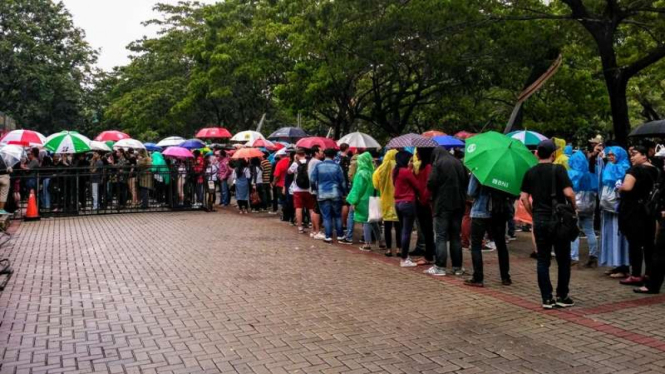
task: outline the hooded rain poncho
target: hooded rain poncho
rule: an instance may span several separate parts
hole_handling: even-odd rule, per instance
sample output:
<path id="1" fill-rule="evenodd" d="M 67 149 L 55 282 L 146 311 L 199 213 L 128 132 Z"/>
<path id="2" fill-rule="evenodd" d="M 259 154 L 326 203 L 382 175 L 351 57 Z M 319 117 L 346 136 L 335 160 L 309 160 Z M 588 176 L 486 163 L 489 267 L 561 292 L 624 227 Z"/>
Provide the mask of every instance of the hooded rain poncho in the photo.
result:
<path id="1" fill-rule="evenodd" d="M 395 165 L 395 158 L 398 151 L 393 149 L 385 154 L 382 164 L 377 168 L 373 175 L 373 185 L 380 193 L 383 217 L 383 221 L 389 221 L 394 222 L 398 221 L 398 217 L 395 208 L 394 189 L 393 176 L 392 176 Z"/>
<path id="2" fill-rule="evenodd" d="M 614 163 L 607 161 L 602 172 L 602 186 L 614 186 L 618 180 L 623 180 L 627 170 L 631 167 L 627 153 L 623 148 L 616 146 L 612 146 L 605 149 L 605 155 L 613 154 L 615 155 L 616 163 Z"/>
<path id="3" fill-rule="evenodd" d="M 573 190 L 576 192 L 590 191 L 594 192 L 598 192 L 598 180 L 594 174 L 590 173 L 588 160 L 585 154 L 580 151 L 576 151 L 570 156 L 568 161 L 569 167 L 568 174 L 573 186 Z"/>
<path id="4" fill-rule="evenodd" d="M 365 223 L 368 221 L 369 202 L 370 197 L 374 194 L 374 187 L 372 181 L 372 177 L 374 172 L 373 159 L 372 155 L 368 151 L 358 156 L 357 161 L 357 166 L 353 181 L 353 186 L 347 197 L 347 202 L 350 204 L 355 206 L 354 215 L 354 221 Z"/>

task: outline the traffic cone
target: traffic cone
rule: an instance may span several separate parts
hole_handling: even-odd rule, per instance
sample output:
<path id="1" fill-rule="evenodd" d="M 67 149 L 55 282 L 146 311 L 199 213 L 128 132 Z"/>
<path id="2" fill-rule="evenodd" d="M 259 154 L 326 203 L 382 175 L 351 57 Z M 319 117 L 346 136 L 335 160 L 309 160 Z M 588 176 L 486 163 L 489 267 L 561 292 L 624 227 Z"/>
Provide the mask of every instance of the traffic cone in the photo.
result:
<path id="1" fill-rule="evenodd" d="M 31 188 L 30 192 L 26 214 L 24 220 L 29 221 L 33 221 L 40 220 L 36 198 L 33 188 L 32 190 Z"/>

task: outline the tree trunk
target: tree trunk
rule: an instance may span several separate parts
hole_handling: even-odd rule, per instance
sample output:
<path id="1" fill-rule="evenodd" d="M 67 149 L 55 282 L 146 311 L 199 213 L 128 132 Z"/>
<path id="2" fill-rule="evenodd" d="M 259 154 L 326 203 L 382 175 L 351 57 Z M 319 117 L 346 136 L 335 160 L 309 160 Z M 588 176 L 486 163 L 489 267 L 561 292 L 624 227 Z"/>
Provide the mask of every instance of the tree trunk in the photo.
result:
<path id="1" fill-rule="evenodd" d="M 627 84 L 623 79 L 606 80 L 606 83 L 608 90 L 610 101 L 614 132 L 616 140 L 623 147 L 627 146 L 628 142 L 628 137 L 630 129 L 630 124 L 626 92 Z"/>

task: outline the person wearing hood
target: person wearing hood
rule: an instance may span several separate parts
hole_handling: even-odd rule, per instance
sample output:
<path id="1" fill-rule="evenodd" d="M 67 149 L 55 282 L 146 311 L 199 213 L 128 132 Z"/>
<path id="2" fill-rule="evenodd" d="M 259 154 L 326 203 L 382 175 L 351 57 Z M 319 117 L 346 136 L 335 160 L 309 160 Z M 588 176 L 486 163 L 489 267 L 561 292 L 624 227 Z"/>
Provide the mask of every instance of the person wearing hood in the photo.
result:
<path id="1" fill-rule="evenodd" d="M 613 268 L 605 273 L 613 278 L 622 279 L 628 275 L 629 269 L 629 260 L 628 255 L 629 247 L 628 242 L 624 235 L 619 231 L 619 217 L 616 204 L 618 193 L 616 190 L 617 182 L 621 183 L 630 166 L 627 153 L 623 148 L 616 146 L 610 146 L 605 149 L 604 154 L 608 157 L 601 172 L 601 184 L 600 188 L 601 214 L 600 257 L 599 261 L 601 266 L 612 266 Z M 604 158 L 601 154 L 599 158 Z"/>
<path id="2" fill-rule="evenodd" d="M 152 160 L 150 156 L 144 148 L 139 151 L 139 156 L 137 160 L 137 166 L 139 173 L 139 191 L 141 199 L 141 208 L 146 210 L 149 206 L 149 193 L 154 187 L 153 180 L 153 176 L 151 172 Z"/>
<path id="3" fill-rule="evenodd" d="M 446 275 L 446 267 L 448 252 L 448 242 L 450 242 L 450 252 L 453 274 L 458 275 L 464 275 L 462 264 L 461 227 L 465 209 L 468 181 L 468 173 L 461 161 L 453 156 L 444 147 L 436 147 L 433 152 L 432 169 L 427 182 L 427 186 L 430 192 L 433 205 L 435 234 L 435 264 L 425 272 L 432 275 Z"/>
<path id="4" fill-rule="evenodd" d="M 371 250 L 372 232 L 374 232 L 380 247 L 385 247 L 381 235 L 379 228 L 378 223 L 368 223 L 369 213 L 369 198 L 374 195 L 375 191 L 372 180 L 374 169 L 373 158 L 370 152 L 365 152 L 357 157 L 356 170 L 353 179 L 353 183 L 352 188 L 348 195 L 346 200 L 351 205 L 354 212 L 354 222 L 362 223 L 365 243 L 360 249 L 366 251 Z"/>
<path id="5" fill-rule="evenodd" d="M 406 151 L 401 151 L 396 154 L 395 165 L 393 172 L 393 179 L 395 187 L 394 192 L 394 196 L 396 209 L 399 220 L 402 227 L 401 238 L 401 261 L 400 265 L 403 267 L 414 267 L 418 265 L 409 258 L 409 250 L 414 223 L 417 215 L 417 207 L 416 202 L 419 196 L 419 184 L 413 172 L 412 154 Z"/>
<path id="6" fill-rule="evenodd" d="M 562 165 L 567 170 L 570 168 L 568 162 L 569 158 L 572 154 L 572 146 L 567 146 L 565 140 L 557 138 L 552 138 L 552 139 L 557 147 L 553 164 L 558 165 Z"/>
<path id="7" fill-rule="evenodd" d="M 386 250 L 385 255 L 389 257 L 393 256 L 392 247 L 392 229 L 395 228 L 395 247 L 399 250 L 401 247 L 401 226 L 395 208 L 394 187 L 394 183 L 392 175 L 395 167 L 395 158 L 398 151 L 393 148 L 385 154 L 382 163 L 373 174 L 373 187 L 379 191 L 383 216 L 384 230 L 384 234 L 386 245 Z"/>
<path id="8" fill-rule="evenodd" d="M 598 182 L 596 176 L 589 171 L 589 162 L 585 154 L 579 150 L 570 155 L 568 162 L 569 165 L 568 174 L 572 184 L 573 191 L 575 192 L 578 217 L 578 223 L 581 229 L 586 235 L 589 248 L 589 258 L 584 267 L 593 268 L 598 267 L 598 244 L 594 228 L 594 218 L 598 188 Z M 579 237 L 571 244 L 571 266 L 577 264 L 579 260 Z"/>

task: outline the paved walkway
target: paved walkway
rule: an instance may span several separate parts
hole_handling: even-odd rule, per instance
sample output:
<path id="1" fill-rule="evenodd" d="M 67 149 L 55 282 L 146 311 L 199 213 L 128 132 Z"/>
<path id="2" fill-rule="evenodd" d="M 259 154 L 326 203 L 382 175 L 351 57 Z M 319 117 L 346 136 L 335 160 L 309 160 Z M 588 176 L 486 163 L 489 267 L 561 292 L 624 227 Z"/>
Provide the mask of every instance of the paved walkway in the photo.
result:
<path id="1" fill-rule="evenodd" d="M 214 213 L 167 213 L 120 215 L 48 220 L 21 224 L 10 244 L 0 249 L 0 257 L 11 257 L 16 272 L 7 289 L 0 294 L 0 373 L 156 373 L 519 373 L 665 373 L 665 296 L 634 295 L 630 289 L 604 277 L 601 270 L 573 270 L 572 294 L 579 306 L 566 311 L 541 311 L 533 261 L 527 257 L 531 240 L 524 235 L 511 247 L 512 287 L 500 286 L 495 252 L 486 255 L 486 289 L 465 288 L 458 277 L 431 278 L 418 269 L 399 269 L 398 260 L 386 258 L 378 253 L 363 254 L 354 247 L 325 244 L 295 233 L 295 229 L 268 215 L 241 216 L 229 211 Z"/>

